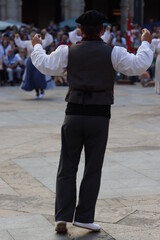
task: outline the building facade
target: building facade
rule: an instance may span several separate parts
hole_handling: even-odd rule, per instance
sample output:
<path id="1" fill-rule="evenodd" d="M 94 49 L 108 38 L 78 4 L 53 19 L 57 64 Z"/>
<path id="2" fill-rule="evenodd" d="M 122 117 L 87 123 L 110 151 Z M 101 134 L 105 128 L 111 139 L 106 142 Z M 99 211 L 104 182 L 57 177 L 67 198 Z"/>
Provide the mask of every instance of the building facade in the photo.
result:
<path id="1" fill-rule="evenodd" d="M 108 18 L 108 23 L 116 24 L 120 26 L 121 30 L 126 30 L 127 26 L 128 8 L 130 9 L 130 13 L 131 21 L 135 22 L 141 25 L 150 21 L 151 17 L 155 21 L 160 20 L 160 11 L 159 0 L 111 0 L 113 1 L 107 0 L 51 0 L 34 0 L 31 5 L 30 1 L 26 0 L 0 0 L 0 20 L 12 19 L 29 23 L 34 23 L 36 26 L 41 28 L 46 26 L 50 20 L 55 20 L 55 22 L 60 22 L 60 21 L 79 16 L 81 14 L 85 11 L 91 9 L 96 9 L 103 12 Z"/>
<path id="2" fill-rule="evenodd" d="M 80 14 L 84 12 L 85 6 L 85 1 L 83 0 L 62 0 L 61 3 L 61 16 L 63 20 L 64 20 L 68 19 L 73 18 L 80 15 Z"/>
<path id="3" fill-rule="evenodd" d="M 22 0 L 0 0 L 0 20 L 12 19 L 14 20 L 21 21 L 22 17 Z"/>

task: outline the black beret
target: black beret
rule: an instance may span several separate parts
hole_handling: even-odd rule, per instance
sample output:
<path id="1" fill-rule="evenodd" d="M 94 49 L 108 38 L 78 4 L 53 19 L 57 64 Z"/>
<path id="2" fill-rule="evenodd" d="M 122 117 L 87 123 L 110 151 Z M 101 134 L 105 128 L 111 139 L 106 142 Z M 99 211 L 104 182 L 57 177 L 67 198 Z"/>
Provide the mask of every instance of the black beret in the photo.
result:
<path id="1" fill-rule="evenodd" d="M 84 13 L 75 20 L 78 23 L 82 25 L 90 26 L 90 25 L 94 26 L 95 25 L 101 25 L 106 22 L 107 22 L 107 19 L 104 14 L 96 10 L 90 10 Z"/>

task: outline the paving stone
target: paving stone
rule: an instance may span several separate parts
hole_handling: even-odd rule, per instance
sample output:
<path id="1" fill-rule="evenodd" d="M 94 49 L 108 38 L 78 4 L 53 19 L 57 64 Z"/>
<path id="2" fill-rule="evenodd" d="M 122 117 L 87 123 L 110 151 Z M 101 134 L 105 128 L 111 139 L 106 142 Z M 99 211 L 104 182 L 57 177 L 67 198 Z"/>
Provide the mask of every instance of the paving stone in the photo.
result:
<path id="1" fill-rule="evenodd" d="M 132 226 L 145 227 L 150 228 L 154 228 L 158 226 L 159 226 L 160 222 L 160 213 L 152 212 L 138 211 L 138 210 L 132 213 L 128 216 L 127 216 L 118 222 L 118 224 L 120 224 Z"/>
<path id="2" fill-rule="evenodd" d="M 132 197 L 127 197 L 119 198 L 119 200 L 123 205 L 128 206 L 134 206 L 138 205 L 140 206 L 143 205 L 141 206 L 145 205 L 143 206 L 148 205 L 155 205 L 155 204 L 159 205 L 160 203 L 160 195 L 156 194 L 158 195 L 153 194 L 155 195 L 136 196 Z"/>
<path id="3" fill-rule="evenodd" d="M 115 190 L 123 197 L 132 196 L 132 197 L 137 196 L 142 196 L 155 195 L 155 194 L 159 195 L 160 193 L 160 185 L 159 187 L 156 183 L 155 187 L 153 183 L 153 187 L 151 181 L 149 184 L 151 184 L 149 188 L 149 186 L 135 187 L 133 185 L 131 189 L 131 187 L 129 188 L 120 188 Z M 144 186 L 146 184 L 145 182 Z"/>
<path id="4" fill-rule="evenodd" d="M 45 215 L 47 214 L 43 215 L 47 220 L 48 221 L 53 225 L 55 225 L 55 219 L 53 215 Z"/>
<path id="5" fill-rule="evenodd" d="M 0 207 L 0 217 L 2 218 L 3 217 L 16 216 L 23 215 L 24 217 L 25 213 L 24 211 L 11 210 L 7 209 L 1 209 Z M 26 211 L 26 216 L 28 214 Z"/>
<path id="6" fill-rule="evenodd" d="M 111 208 L 105 207 L 105 205 L 101 206 L 97 206 L 96 210 L 95 219 L 96 221 L 110 223 L 115 223 L 119 221 L 125 217 L 133 213 L 134 211 L 135 213 L 135 209 L 131 207 Z"/>
<path id="7" fill-rule="evenodd" d="M 134 206 L 137 210 L 142 211 L 149 212 L 153 212 L 160 213 L 160 204 L 156 204 L 142 205 L 143 204 Z"/>
<path id="8" fill-rule="evenodd" d="M 0 195 L 0 207 L 3 209 L 16 211 L 28 213 L 33 213 L 53 215 L 54 213 L 54 209 L 55 199 L 51 198 L 44 198 L 38 197 L 38 195 L 34 197 L 32 196 L 25 197 L 23 196 L 10 196 Z"/>
<path id="9" fill-rule="evenodd" d="M 143 174 L 151 179 L 155 180 L 159 182 L 160 182 L 160 180 L 159 169 L 155 168 L 157 169 L 152 169 L 142 170 L 141 173 L 143 173 Z"/>
<path id="10" fill-rule="evenodd" d="M 13 160 L 15 163 L 25 169 L 29 166 L 32 166 L 33 169 L 38 167 L 43 169 L 44 167 L 48 167 L 52 165 L 48 163 L 42 155 L 41 156 L 35 157 L 31 156 L 33 157 L 24 158 L 24 156 L 22 159 L 20 158 Z"/>
<path id="11" fill-rule="evenodd" d="M 114 208 L 118 208 L 122 207 L 122 208 L 126 206 L 120 202 L 119 198 L 111 198 L 109 199 L 103 199 L 105 200 L 101 199 L 98 199 L 97 202 L 96 206 L 101 207 L 99 208 L 103 207 L 110 208 L 108 209 Z"/>
<path id="12" fill-rule="evenodd" d="M 14 229 L 10 229 L 9 232 L 14 239 L 15 240 L 49 240 L 68 240 L 70 239 L 68 235 L 68 234 L 63 235 L 61 234 L 56 234 L 53 226 L 49 227 L 44 227 L 44 226 L 40 228 L 39 227 L 29 228 Z"/>
<path id="13" fill-rule="evenodd" d="M 101 222 L 98 224 L 100 224 L 103 230 L 112 236 L 117 233 L 131 232 L 140 231 L 147 230 L 147 228 L 145 228 L 138 226 L 134 226 L 122 225 L 118 223 L 114 224 Z"/>
<path id="14" fill-rule="evenodd" d="M 7 184 L 9 184 L 18 194 L 22 194 L 24 196 L 31 196 L 35 196 L 45 198 L 51 196 L 49 197 L 53 197 L 54 195 L 51 191 L 44 187 L 40 182 L 35 180 L 32 176 L 28 174 L 14 163 L 11 161 L 7 161 L 3 163 L 1 163 L 1 165 L 0 174 Z"/>
<path id="15" fill-rule="evenodd" d="M 13 216 L 0 218 L 0 230 L 5 230 L 25 228 L 33 228 L 50 227 L 51 225 L 43 216 L 39 215 L 25 215 L 23 216 Z"/>
<path id="16" fill-rule="evenodd" d="M 75 240 L 92 240 L 90 239 L 95 240 L 101 239 L 110 240 L 115 240 L 114 238 L 103 230 L 102 230 L 99 232 L 98 233 L 89 231 L 87 230 L 75 227 L 70 227 L 68 232 L 69 232 L 70 239 Z"/>
<path id="17" fill-rule="evenodd" d="M 9 185 L 0 178 L 0 194 L 7 195 L 18 195 L 18 193 L 12 189 Z"/>
<path id="18" fill-rule="evenodd" d="M 158 230 L 153 229 L 153 230 L 138 231 L 128 232 L 113 234 L 114 238 L 117 240 L 143 240 L 141 239 L 145 240 L 149 240 L 153 239 L 155 240 L 159 240 L 160 236 L 160 231 Z"/>
<path id="19" fill-rule="evenodd" d="M 11 235 L 6 231 L 4 230 L 0 230 L 0 240 L 16 240 L 14 239 L 13 239 Z"/>

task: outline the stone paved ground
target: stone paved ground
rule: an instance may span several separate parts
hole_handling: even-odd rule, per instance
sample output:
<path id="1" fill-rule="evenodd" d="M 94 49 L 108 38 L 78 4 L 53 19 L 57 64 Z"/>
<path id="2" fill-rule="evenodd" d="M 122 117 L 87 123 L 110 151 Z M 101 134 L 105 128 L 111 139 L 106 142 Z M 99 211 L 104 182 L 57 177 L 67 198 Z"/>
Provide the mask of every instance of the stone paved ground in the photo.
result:
<path id="1" fill-rule="evenodd" d="M 57 235 L 54 230 L 55 175 L 59 158 L 60 144 L 60 128 L 63 121 L 65 105 L 64 98 L 67 91 L 67 87 L 58 87 L 53 91 L 48 91 L 44 99 L 38 101 L 33 99 L 34 93 L 26 93 L 22 91 L 17 87 L 0 87 L 0 240 L 81 240 L 95 240 L 99 239 L 114 240 L 160 240 L 160 230 L 160 113 L 160 96 L 154 94 L 154 88 L 143 88 L 138 84 L 135 86 L 115 85 L 115 104 L 112 109 L 112 118 L 110 128 L 110 133 L 103 171 L 101 190 L 97 204 L 95 220 L 102 226 L 102 232 L 94 234 L 69 225 L 69 230 L 67 235 Z M 82 155 L 78 176 L 78 186 L 83 172 L 84 162 L 84 156 Z"/>

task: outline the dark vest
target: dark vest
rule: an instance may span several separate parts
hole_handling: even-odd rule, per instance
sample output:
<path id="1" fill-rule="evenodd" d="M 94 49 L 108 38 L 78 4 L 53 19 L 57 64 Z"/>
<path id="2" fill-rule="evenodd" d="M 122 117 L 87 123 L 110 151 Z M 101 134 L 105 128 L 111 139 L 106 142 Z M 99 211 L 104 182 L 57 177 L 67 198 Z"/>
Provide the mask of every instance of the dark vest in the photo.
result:
<path id="1" fill-rule="evenodd" d="M 104 105 L 108 105 L 113 104 L 113 88 L 114 84 L 115 72 L 113 68 L 111 60 L 111 56 L 112 48 L 102 41 L 83 41 L 71 46 L 69 49 L 68 63 L 67 70 L 67 78 L 69 85 L 69 91 L 66 97 L 66 101 L 68 102 L 80 104 Z"/>

